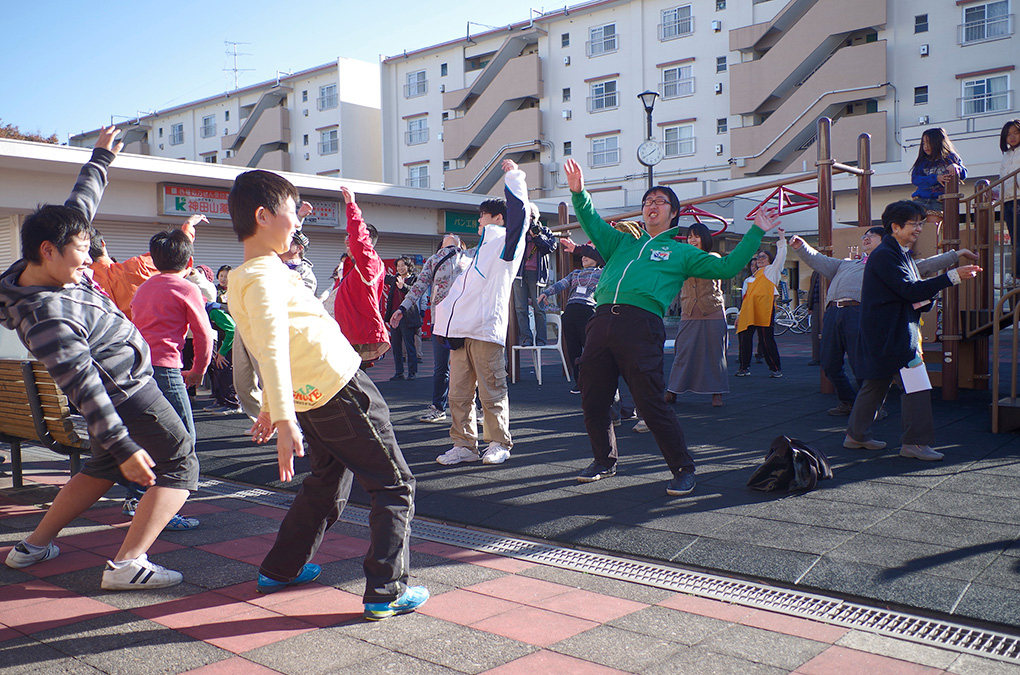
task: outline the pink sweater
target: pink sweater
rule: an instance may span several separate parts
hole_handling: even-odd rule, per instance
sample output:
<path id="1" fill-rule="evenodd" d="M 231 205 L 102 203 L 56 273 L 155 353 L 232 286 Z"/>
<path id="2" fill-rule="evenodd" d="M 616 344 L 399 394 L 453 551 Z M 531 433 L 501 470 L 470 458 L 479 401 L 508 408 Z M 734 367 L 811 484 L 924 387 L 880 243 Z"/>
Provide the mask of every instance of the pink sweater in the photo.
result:
<path id="1" fill-rule="evenodd" d="M 201 293 L 195 284 L 175 274 L 157 274 L 140 285 L 131 303 L 132 319 L 150 348 L 152 364 L 156 366 L 179 369 L 183 367 L 182 351 L 189 326 L 192 332 L 195 356 L 193 370 L 204 373 L 210 363 L 214 334 L 210 324 Z"/>

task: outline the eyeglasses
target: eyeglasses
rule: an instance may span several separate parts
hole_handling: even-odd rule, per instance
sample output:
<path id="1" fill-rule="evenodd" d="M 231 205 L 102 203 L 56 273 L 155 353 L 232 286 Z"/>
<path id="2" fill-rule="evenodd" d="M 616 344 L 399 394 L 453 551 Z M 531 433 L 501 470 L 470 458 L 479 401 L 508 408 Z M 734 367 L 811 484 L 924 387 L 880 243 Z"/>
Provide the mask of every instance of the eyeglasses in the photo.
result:
<path id="1" fill-rule="evenodd" d="M 905 225 L 911 225 L 915 227 L 923 227 L 925 221 L 923 220 L 912 220 L 906 222 Z"/>
<path id="2" fill-rule="evenodd" d="M 661 198 L 647 199 L 642 202 L 642 206 L 662 206 L 670 203 L 669 200 L 659 197 Z"/>

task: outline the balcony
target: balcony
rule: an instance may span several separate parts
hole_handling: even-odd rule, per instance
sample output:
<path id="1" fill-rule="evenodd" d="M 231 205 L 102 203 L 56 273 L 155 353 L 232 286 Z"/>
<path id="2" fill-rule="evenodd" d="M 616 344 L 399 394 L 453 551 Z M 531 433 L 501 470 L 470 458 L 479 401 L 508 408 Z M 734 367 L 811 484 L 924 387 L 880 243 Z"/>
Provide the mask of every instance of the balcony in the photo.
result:
<path id="1" fill-rule="evenodd" d="M 595 96 L 591 96 L 587 98 L 587 111 L 590 113 L 596 113 L 618 108 L 619 102 L 618 92 L 613 92 Z"/>
<path id="2" fill-rule="evenodd" d="M 960 117 L 966 117 L 1005 112 L 1013 109 L 1013 90 L 990 92 L 968 97 L 957 98 L 957 109 Z"/>
<path id="3" fill-rule="evenodd" d="M 659 87 L 660 93 L 663 100 L 689 96 L 693 95 L 695 91 L 695 78 L 691 77 L 682 79 L 670 80 L 660 82 Z"/>
<path id="4" fill-rule="evenodd" d="M 667 41 L 692 35 L 694 31 L 694 21 L 693 17 L 688 17 L 665 23 L 658 24 L 658 39 L 661 41 Z"/>
<path id="5" fill-rule="evenodd" d="M 337 138 L 325 141 L 320 141 L 318 144 L 318 151 L 319 155 L 337 154 L 339 145 Z"/>
<path id="6" fill-rule="evenodd" d="M 403 90 L 405 99 L 420 97 L 428 93 L 428 80 L 419 80 L 421 81 L 412 82 L 405 84 Z"/>
<path id="7" fill-rule="evenodd" d="M 958 24 L 958 43 L 963 46 L 1006 38 L 1012 35 L 1014 31 L 1014 15 L 1011 14 Z"/>
<path id="8" fill-rule="evenodd" d="M 316 100 L 317 106 L 317 110 L 321 111 L 336 108 L 338 107 L 338 95 L 335 93 L 318 97 Z"/>
<path id="9" fill-rule="evenodd" d="M 585 43 L 587 56 L 591 58 L 600 56 L 618 51 L 618 36 L 614 34 L 597 40 L 590 40 Z"/>
<path id="10" fill-rule="evenodd" d="M 405 144 L 409 146 L 427 143 L 429 139 L 429 131 L 427 127 L 422 129 L 410 130 L 405 132 Z"/>

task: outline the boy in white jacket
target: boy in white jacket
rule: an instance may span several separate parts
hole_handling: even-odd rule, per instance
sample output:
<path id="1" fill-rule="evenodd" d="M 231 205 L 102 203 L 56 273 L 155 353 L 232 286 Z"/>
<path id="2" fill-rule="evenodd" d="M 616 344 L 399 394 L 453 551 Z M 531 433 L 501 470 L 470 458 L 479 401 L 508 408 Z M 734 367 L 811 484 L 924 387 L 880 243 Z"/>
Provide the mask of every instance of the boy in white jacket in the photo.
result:
<path id="1" fill-rule="evenodd" d="M 464 256 L 461 264 L 467 266 L 452 285 L 449 294 L 434 309 L 434 331 L 447 339 L 451 347 L 448 403 L 452 419 L 450 434 L 455 444 L 436 460 L 445 466 L 482 459 L 484 464 L 501 464 L 509 458 L 512 441 L 509 429 L 509 407 L 505 350 L 512 282 L 523 257 L 525 222 L 537 218 L 537 210 L 528 201 L 524 172 L 511 160 L 503 160 L 506 200 L 490 199 L 480 205 L 479 232 L 481 239 L 472 257 Z M 483 411 L 483 441 L 489 444 L 480 457 L 478 446 L 477 422 L 473 403 L 476 386 Z"/>

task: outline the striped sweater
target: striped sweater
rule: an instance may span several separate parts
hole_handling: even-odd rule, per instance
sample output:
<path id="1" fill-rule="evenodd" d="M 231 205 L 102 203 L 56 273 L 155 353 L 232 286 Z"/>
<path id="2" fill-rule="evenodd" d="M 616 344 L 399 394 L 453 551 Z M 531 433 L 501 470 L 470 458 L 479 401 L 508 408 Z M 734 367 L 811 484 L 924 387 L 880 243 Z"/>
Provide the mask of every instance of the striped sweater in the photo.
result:
<path id="1" fill-rule="evenodd" d="M 28 263 L 23 259 L 14 263 L 0 278 L 0 324 L 15 331 L 34 357 L 40 361 L 86 420 L 90 437 L 122 463 L 141 448 L 129 436 L 123 420 L 136 417 L 161 395 L 153 378 L 149 350 L 140 333 L 109 298 L 85 276 L 78 284 L 61 287 L 21 287 L 17 282 Z M 109 151 L 96 148 L 90 161 L 83 167 L 73 190 L 65 205 L 82 211 L 91 222 L 107 183 L 107 167 L 115 156 Z"/>

